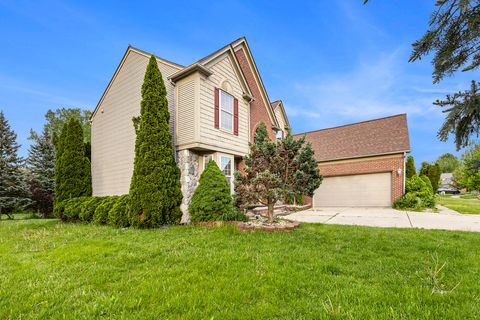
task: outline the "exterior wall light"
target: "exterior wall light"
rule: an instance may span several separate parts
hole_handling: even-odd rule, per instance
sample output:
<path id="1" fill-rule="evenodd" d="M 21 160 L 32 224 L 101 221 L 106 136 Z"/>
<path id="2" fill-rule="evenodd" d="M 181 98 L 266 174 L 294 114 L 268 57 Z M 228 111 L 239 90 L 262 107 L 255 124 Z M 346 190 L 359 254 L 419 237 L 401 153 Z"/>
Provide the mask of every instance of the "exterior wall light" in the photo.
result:
<path id="1" fill-rule="evenodd" d="M 402 173 L 402 169 L 400 168 L 395 172 L 397 172 L 397 176 L 400 176 Z"/>

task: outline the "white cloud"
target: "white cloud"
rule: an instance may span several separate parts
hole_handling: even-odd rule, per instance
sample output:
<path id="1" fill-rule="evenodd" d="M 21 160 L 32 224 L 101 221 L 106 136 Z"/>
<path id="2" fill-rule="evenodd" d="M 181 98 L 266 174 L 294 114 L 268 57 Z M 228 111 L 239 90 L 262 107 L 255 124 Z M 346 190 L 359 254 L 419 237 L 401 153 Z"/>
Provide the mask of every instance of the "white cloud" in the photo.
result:
<path id="1" fill-rule="evenodd" d="M 408 51 L 399 48 L 391 52 L 381 53 L 367 61 L 360 61 L 355 68 L 348 72 L 340 74 L 326 74 L 308 79 L 298 80 L 291 84 L 292 90 L 290 97 L 285 103 L 290 117 L 302 119 L 308 130 L 315 129 L 402 113 L 406 113 L 411 117 L 420 119 L 435 118 L 434 125 L 438 126 L 438 121 L 444 117 L 440 110 L 431 104 L 435 99 L 444 97 L 445 93 L 452 92 L 452 90 L 438 85 L 432 85 L 429 76 L 420 76 L 413 74 L 408 74 L 405 70 L 410 66 L 407 62 Z"/>

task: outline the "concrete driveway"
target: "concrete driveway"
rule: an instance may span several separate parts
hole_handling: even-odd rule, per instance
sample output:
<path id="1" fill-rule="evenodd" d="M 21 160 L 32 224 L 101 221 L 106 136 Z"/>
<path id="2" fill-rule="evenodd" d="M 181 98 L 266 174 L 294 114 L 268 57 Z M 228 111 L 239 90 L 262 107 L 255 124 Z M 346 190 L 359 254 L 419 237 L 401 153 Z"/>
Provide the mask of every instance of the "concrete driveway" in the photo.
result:
<path id="1" fill-rule="evenodd" d="M 296 221 L 314 223 L 353 225 L 379 227 L 436 229 L 469 231 L 480 232 L 480 215 L 464 215 L 442 206 L 438 206 L 440 211 L 436 213 L 401 211 L 390 208 L 330 208 L 312 209 L 296 212 L 286 216 L 285 218 Z"/>

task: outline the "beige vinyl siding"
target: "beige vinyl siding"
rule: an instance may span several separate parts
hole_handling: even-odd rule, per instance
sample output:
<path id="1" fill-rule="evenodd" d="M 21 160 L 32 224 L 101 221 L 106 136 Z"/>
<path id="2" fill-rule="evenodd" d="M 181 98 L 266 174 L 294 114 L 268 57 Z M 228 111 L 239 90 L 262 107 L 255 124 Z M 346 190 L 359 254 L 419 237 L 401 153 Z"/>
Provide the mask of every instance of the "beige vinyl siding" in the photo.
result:
<path id="1" fill-rule="evenodd" d="M 277 107 L 274 112 L 275 112 L 275 116 L 279 124 L 279 126 L 285 133 L 285 120 L 284 118 L 280 107 Z"/>
<path id="2" fill-rule="evenodd" d="M 92 121 L 92 179 L 93 195 L 97 196 L 126 194 L 129 190 L 130 182 L 133 170 L 135 135 L 132 118 L 140 114 L 141 88 L 149 57 L 131 49 L 127 54 L 124 61 L 106 92 Z M 174 104 L 173 87 L 167 79 L 168 76 L 179 70 L 158 60 L 159 68 L 162 74 L 166 86 L 171 118 L 170 125 L 173 136 L 174 129 Z"/>
<path id="3" fill-rule="evenodd" d="M 228 54 L 224 54 L 207 65 L 213 73 L 209 78 L 201 78 L 200 82 L 199 103 L 199 142 L 211 146 L 230 150 L 232 154 L 241 155 L 248 153 L 249 130 L 249 107 L 247 102 L 242 98 L 243 92 L 237 75 L 234 70 L 230 56 Z M 226 80 L 231 84 L 231 94 L 238 99 L 239 119 L 238 136 L 215 128 L 214 123 L 214 87 L 222 88 L 222 83 Z"/>
<path id="4" fill-rule="evenodd" d="M 195 118 L 197 110 L 196 103 L 196 93 L 198 86 L 199 77 L 198 74 L 193 74 L 177 82 L 177 107 L 176 111 L 178 120 L 176 126 L 177 140 L 177 144 L 181 145 L 195 142 L 196 129 Z"/>

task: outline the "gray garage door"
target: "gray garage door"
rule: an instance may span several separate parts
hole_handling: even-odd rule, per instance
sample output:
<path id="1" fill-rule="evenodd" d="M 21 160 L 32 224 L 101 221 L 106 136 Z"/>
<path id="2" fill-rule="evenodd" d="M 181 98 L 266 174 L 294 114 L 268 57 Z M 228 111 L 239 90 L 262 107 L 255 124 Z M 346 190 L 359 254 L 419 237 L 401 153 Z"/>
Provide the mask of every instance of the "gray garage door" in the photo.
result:
<path id="1" fill-rule="evenodd" d="M 313 199 L 313 206 L 316 207 L 382 207 L 391 206 L 391 173 L 376 173 L 372 174 L 365 174 L 331 177 L 325 177 L 320 187 L 315 192 Z"/>

